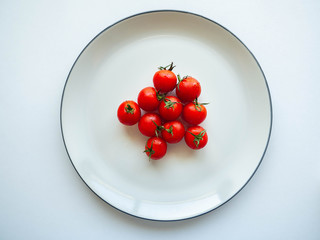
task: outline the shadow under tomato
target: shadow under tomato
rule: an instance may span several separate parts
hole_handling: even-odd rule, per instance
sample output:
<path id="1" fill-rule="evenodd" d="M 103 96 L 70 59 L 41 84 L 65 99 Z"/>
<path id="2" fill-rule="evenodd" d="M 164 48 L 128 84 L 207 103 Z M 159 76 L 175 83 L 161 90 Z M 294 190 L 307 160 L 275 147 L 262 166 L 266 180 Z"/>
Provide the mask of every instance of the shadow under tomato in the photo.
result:
<path id="1" fill-rule="evenodd" d="M 141 134 L 138 128 L 138 124 L 136 124 L 132 126 L 123 126 L 125 132 L 127 136 L 133 144 L 140 146 L 142 147 L 140 148 L 144 150 L 144 147 L 146 143 L 146 142 L 148 139 L 149 138 Z"/>
<path id="2" fill-rule="evenodd" d="M 183 138 L 179 143 L 172 144 L 168 144 L 167 155 L 168 158 L 173 158 L 179 161 L 191 161 L 197 158 L 197 154 L 195 150 L 189 148 L 186 144 Z"/>

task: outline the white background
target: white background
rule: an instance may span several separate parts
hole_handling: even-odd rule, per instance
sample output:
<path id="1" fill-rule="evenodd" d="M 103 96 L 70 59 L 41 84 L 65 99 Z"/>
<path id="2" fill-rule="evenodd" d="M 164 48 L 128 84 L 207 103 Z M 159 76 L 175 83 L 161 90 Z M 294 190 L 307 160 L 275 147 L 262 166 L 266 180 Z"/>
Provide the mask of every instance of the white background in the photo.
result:
<path id="1" fill-rule="evenodd" d="M 1 121 L 0 136 L 0 181 L 1 185 L 0 206 L 0 239 L 211 239 L 320 239 L 320 112 L 320 75 L 319 70 L 320 48 L 320 2 L 316 0 L 302 1 L 215 1 L 168 1 L 129 0 L 105 1 L 7 1 L 0 2 L 0 61 L 0 117 Z M 59 118 L 61 95 L 68 72 L 79 53 L 94 36 L 109 25 L 130 15 L 155 9 L 173 9 L 189 11 L 211 18 L 226 27 L 241 39 L 254 54 L 260 63 L 268 81 L 272 97 L 274 118 L 271 140 L 265 157 L 256 174 L 245 188 L 233 199 L 213 212 L 197 218 L 176 222 L 155 222 L 136 218 L 120 212 L 102 201 L 86 187 L 70 163 L 62 141 Z"/>

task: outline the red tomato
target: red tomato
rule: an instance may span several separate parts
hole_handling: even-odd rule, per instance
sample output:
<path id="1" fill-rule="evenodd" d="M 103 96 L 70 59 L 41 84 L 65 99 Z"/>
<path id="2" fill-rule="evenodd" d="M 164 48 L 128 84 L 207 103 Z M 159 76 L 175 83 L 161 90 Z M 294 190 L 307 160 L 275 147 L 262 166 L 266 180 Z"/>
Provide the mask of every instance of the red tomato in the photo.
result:
<path id="1" fill-rule="evenodd" d="M 176 89 L 176 93 L 179 99 L 180 99 L 184 102 L 190 102 L 194 100 L 199 97 L 201 92 L 201 88 L 200 84 L 196 79 L 189 76 L 183 77 L 182 80 L 178 74 L 178 79 L 179 81 Z"/>
<path id="2" fill-rule="evenodd" d="M 156 89 L 158 91 L 162 93 L 166 93 L 171 91 L 176 87 L 177 79 L 176 75 L 172 72 L 172 70 L 175 66 L 174 67 L 172 62 L 171 64 L 165 67 L 159 67 L 160 70 L 155 73 L 153 78 L 153 82 Z M 168 66 L 170 68 L 167 70 Z"/>
<path id="3" fill-rule="evenodd" d="M 150 137 L 156 136 L 156 135 L 159 130 L 159 126 L 161 126 L 161 119 L 159 115 L 155 113 L 146 113 L 146 114 L 142 116 L 138 124 L 139 131 L 144 135 Z"/>
<path id="4" fill-rule="evenodd" d="M 119 120 L 122 124 L 130 126 L 136 124 L 139 120 L 141 116 L 141 111 L 137 103 L 133 101 L 129 100 L 127 100 L 120 104 L 117 111 L 117 116 Z"/>
<path id="5" fill-rule="evenodd" d="M 177 143 L 181 141 L 185 134 L 185 129 L 183 125 L 180 121 L 170 121 L 172 122 L 168 122 L 163 125 L 163 128 L 161 132 L 162 136 L 166 142 L 171 143 Z"/>
<path id="6" fill-rule="evenodd" d="M 188 128 L 185 135 L 185 141 L 188 146 L 193 149 L 197 150 L 202 148 L 207 144 L 208 138 L 207 134 L 205 129 L 204 129 L 200 126 L 194 126 Z"/>
<path id="7" fill-rule="evenodd" d="M 167 149 L 167 145 L 165 141 L 160 137 L 152 137 L 148 139 L 148 140 L 145 147 L 145 151 L 149 159 L 157 160 L 163 157 L 166 153 Z"/>
<path id="8" fill-rule="evenodd" d="M 181 102 L 177 97 L 173 96 L 168 96 L 160 103 L 159 108 L 159 113 L 162 118 L 168 121 L 172 121 L 177 119 L 180 115 L 182 111 L 183 106 Z"/>
<path id="9" fill-rule="evenodd" d="M 182 118 L 188 123 L 192 125 L 198 125 L 205 120 L 205 119 L 207 115 L 207 111 L 204 105 L 206 104 L 204 104 L 198 103 L 197 98 L 196 100 L 192 102 L 185 105 L 182 112 Z"/>
<path id="10" fill-rule="evenodd" d="M 138 99 L 137 98 L 139 107 L 142 109 L 146 111 L 153 111 L 157 109 L 160 103 L 160 102 L 165 96 L 160 94 L 156 92 L 155 88 L 151 87 L 146 87 L 139 92 Z"/>

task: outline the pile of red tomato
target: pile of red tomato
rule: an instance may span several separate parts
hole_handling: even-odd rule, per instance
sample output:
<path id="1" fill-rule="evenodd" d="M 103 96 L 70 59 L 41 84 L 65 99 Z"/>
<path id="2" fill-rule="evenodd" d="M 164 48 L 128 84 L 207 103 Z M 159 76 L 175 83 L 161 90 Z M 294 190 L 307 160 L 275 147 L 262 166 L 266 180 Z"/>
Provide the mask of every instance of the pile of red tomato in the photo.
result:
<path id="1" fill-rule="evenodd" d="M 136 101 L 128 100 L 121 103 L 118 109 L 117 114 L 119 120 L 122 124 L 130 126 L 138 123 L 138 128 L 141 133 L 149 138 L 145 146 L 145 152 L 150 159 L 157 160 L 163 157 L 167 151 L 167 143 L 173 144 L 179 142 L 184 138 L 187 145 L 191 148 L 196 150 L 202 148 L 207 144 L 208 138 L 206 130 L 198 125 L 204 121 L 207 115 L 207 111 L 203 103 L 198 103 L 198 98 L 201 93 L 201 88 L 200 84 L 195 78 L 188 76 L 182 78 L 178 75 L 176 76 L 172 71 L 174 67 L 172 63 L 165 67 L 159 67 L 159 71 L 155 73 L 153 79 L 154 87 L 147 87 L 141 90 Z M 145 114 L 141 116 L 141 109 L 145 111 Z M 172 94 L 175 88 L 175 96 Z M 181 115 L 182 120 L 179 120 Z"/>

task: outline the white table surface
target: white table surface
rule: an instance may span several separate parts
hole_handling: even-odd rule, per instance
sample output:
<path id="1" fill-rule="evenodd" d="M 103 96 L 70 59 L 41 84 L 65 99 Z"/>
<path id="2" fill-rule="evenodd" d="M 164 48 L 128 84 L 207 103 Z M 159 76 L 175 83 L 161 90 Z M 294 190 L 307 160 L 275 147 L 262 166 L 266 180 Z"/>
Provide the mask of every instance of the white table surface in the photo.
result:
<path id="1" fill-rule="evenodd" d="M 320 0 L 297 1 L 247 1 L 194 1 L 170 0 L 154 1 L 142 0 L 92 1 L 1 1 L 0 8 L 0 57 L 1 61 L 0 74 L 1 83 L 0 92 L 1 141 L 0 148 L 1 157 L 0 174 L 1 189 L 0 202 L 0 239 L 143 239 L 251 239 L 320 239 L 320 99 L 320 75 L 319 70 L 320 48 Z M 101 200 L 87 188 L 71 165 L 64 147 L 60 129 L 59 114 L 62 91 L 69 71 L 78 54 L 93 37 L 107 26 L 130 15 L 155 9 L 173 9 L 189 11 L 211 18 L 226 27 L 241 39 L 254 54 L 263 68 L 271 91 L 274 115 L 272 136 L 265 158 L 249 184 L 233 199 L 218 209 L 203 216 L 188 220 L 175 222 L 157 222 L 139 219 L 120 212 Z"/>

